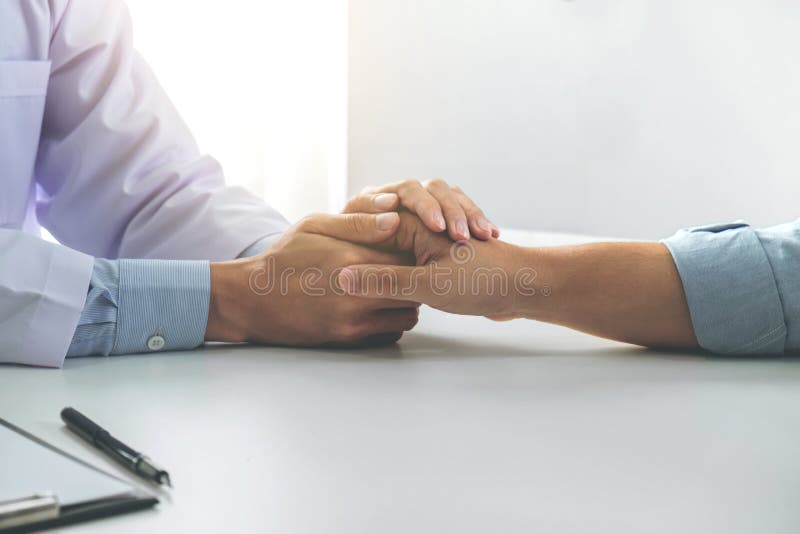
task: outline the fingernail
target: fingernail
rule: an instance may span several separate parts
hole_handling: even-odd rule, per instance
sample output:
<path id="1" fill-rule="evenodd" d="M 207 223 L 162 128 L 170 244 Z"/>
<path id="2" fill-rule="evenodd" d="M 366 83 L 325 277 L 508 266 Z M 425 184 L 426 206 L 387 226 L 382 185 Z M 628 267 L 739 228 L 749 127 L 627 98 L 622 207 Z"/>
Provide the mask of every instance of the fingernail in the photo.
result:
<path id="1" fill-rule="evenodd" d="M 376 216 L 376 225 L 378 230 L 385 231 L 391 230 L 395 226 L 398 216 L 398 214 L 394 212 L 389 212 L 387 213 L 381 213 Z"/>
<path id="2" fill-rule="evenodd" d="M 354 271 L 350 269 L 344 268 L 340 273 L 338 277 L 338 282 L 341 289 L 345 292 L 351 294 L 355 292 L 356 282 L 356 276 Z"/>
<path id="3" fill-rule="evenodd" d="M 441 213 L 438 213 L 434 215 L 434 221 L 436 225 L 440 230 L 445 230 L 446 226 L 445 220 Z"/>
<path id="4" fill-rule="evenodd" d="M 469 239 L 469 233 L 468 229 L 467 224 L 464 220 L 458 220 L 456 223 L 456 233 L 464 239 Z"/>
<path id="5" fill-rule="evenodd" d="M 395 204 L 397 197 L 395 194 L 387 193 L 383 193 L 385 194 L 380 194 L 375 197 L 373 202 L 376 209 L 383 210 L 387 210 L 393 208 Z"/>
<path id="6" fill-rule="evenodd" d="M 477 221 L 477 226 L 481 229 L 487 232 L 491 232 L 491 227 L 489 221 L 483 217 L 479 217 Z"/>

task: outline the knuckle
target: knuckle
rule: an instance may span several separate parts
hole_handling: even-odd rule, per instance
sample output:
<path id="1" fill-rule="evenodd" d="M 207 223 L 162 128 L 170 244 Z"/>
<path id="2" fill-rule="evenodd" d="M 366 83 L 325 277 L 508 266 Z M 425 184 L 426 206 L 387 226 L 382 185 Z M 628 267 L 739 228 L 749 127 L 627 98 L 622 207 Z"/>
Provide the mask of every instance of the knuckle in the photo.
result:
<path id="1" fill-rule="evenodd" d="M 355 317 L 362 312 L 362 304 L 356 298 L 350 297 L 345 297 L 338 311 L 338 317 L 351 318 Z"/>
<path id="2" fill-rule="evenodd" d="M 441 207 L 447 218 L 456 217 L 461 217 L 464 213 L 462 206 L 457 202 L 450 198 L 441 198 L 438 202 Z"/>
<path id="3" fill-rule="evenodd" d="M 479 209 L 477 205 L 470 198 L 465 195 L 461 195 L 457 197 L 460 203 L 466 207 L 475 208 L 475 209 Z"/>
<path id="4" fill-rule="evenodd" d="M 399 187 L 405 190 L 410 189 L 414 189 L 422 187 L 419 181 L 414 179 L 406 179 L 399 182 Z"/>
<path id="5" fill-rule="evenodd" d="M 340 261 L 344 266 L 351 265 L 355 265 L 360 263 L 361 259 L 360 255 L 352 249 L 348 248 L 340 252 Z"/>
<path id="6" fill-rule="evenodd" d="M 456 193 L 461 194 L 463 195 L 464 193 L 462 189 L 458 186 L 452 186 L 452 190 Z"/>
<path id="7" fill-rule="evenodd" d="M 318 214 L 309 214 L 300 219 L 297 224 L 297 228 L 301 230 L 311 230 L 315 228 L 318 221 Z"/>
<path id="8" fill-rule="evenodd" d="M 434 178 L 426 181 L 426 188 L 438 189 L 449 188 L 448 184 L 440 178 Z"/>
<path id="9" fill-rule="evenodd" d="M 359 326 L 355 323 L 351 322 L 343 322 L 337 326 L 336 331 L 336 336 L 338 340 L 345 342 L 349 342 L 354 341 L 360 337 L 360 330 Z"/>
<path id="10" fill-rule="evenodd" d="M 297 222 L 296 226 L 299 228 L 306 228 L 310 222 L 310 216 L 304 216 Z"/>
<path id="11" fill-rule="evenodd" d="M 483 214 L 482 210 L 474 206 L 465 206 L 463 209 L 468 216 L 472 218 L 475 218 L 483 216 Z"/>
<path id="12" fill-rule="evenodd" d="M 442 205 L 455 212 L 459 214 L 465 212 L 466 210 L 455 198 L 451 197 L 443 197 L 441 201 L 440 201 Z"/>

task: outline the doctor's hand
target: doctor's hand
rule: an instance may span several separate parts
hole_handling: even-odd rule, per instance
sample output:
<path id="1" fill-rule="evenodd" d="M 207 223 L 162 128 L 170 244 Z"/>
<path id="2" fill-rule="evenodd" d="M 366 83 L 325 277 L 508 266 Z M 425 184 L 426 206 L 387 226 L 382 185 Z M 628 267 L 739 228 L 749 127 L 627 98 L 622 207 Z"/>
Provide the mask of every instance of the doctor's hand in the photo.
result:
<path id="1" fill-rule="evenodd" d="M 363 299 L 345 294 L 338 285 L 338 272 L 342 266 L 358 263 L 387 264 L 412 264 L 408 255 L 363 245 L 384 242 L 398 230 L 399 218 L 397 213 L 376 214 L 316 215 L 307 217 L 291 228 L 263 254 L 250 258 L 211 264 L 211 295 L 206 341 L 249 342 L 286 345 L 350 345 L 392 343 L 416 325 L 419 305 L 397 299 Z"/>
<path id="2" fill-rule="evenodd" d="M 431 232 L 418 218 L 408 213 L 400 213 L 400 229 L 380 245 L 392 249 L 413 253 L 416 260 L 416 266 L 358 265 L 350 265 L 339 273 L 339 284 L 348 294 L 362 297 L 367 301 L 393 299 L 419 302 L 450 313 L 487 316 L 498 319 L 526 316 L 526 308 L 537 291 L 546 293 L 550 290 L 534 267 L 538 259 L 530 257 L 529 250 L 494 239 L 483 241 L 474 240 L 454 242 L 443 234 Z"/>
<path id="3" fill-rule="evenodd" d="M 434 232 L 443 232 L 446 228 L 451 238 L 457 241 L 469 239 L 471 235 L 482 240 L 499 237 L 499 229 L 489 221 L 479 207 L 457 187 L 452 187 L 442 180 L 434 179 L 421 183 L 416 180 L 406 180 L 378 187 L 366 187 L 359 195 L 350 200 L 343 211 L 345 213 L 380 213 L 403 208 L 417 215 L 423 222 L 427 228 Z"/>

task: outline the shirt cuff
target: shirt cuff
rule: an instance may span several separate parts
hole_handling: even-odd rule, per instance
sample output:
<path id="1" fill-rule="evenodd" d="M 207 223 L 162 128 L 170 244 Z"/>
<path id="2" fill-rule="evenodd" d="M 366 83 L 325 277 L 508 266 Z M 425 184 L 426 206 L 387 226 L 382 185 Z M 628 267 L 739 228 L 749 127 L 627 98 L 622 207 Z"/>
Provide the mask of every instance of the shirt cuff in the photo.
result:
<path id="1" fill-rule="evenodd" d="M 89 286 L 89 290 L 67 353 L 67 357 L 94 355 L 107 355 L 111 353 L 116 335 L 117 308 L 119 289 L 119 268 L 118 261 L 103 259 L 95 259 Z"/>
<path id="2" fill-rule="evenodd" d="M 118 354 L 195 348 L 203 343 L 207 324 L 210 295 L 210 266 L 208 261 L 142 260 L 119 260 L 119 298 L 117 318 L 117 332 L 112 354 Z"/>
<path id="3" fill-rule="evenodd" d="M 16 289 L 21 292 L 26 290 L 39 297 L 29 306 L 20 306 L 19 314 L 26 314 L 26 308 L 32 310 L 27 327 L 23 327 L 18 338 L 4 339 L 5 349 L 16 355 L 29 355 L 21 363 L 50 367 L 61 367 L 68 349 L 70 338 L 80 319 L 81 310 L 92 268 L 92 257 L 74 250 L 48 243 L 41 245 L 38 239 L 23 239 L 17 248 L 2 251 L 8 254 L 30 250 L 37 254 L 34 258 L 35 266 L 22 265 L 20 269 L 28 269 L 29 279 L 24 276 L 19 277 L 17 281 L 22 282 Z M 42 273 L 47 273 L 44 290 L 36 286 L 31 287 L 31 282 L 38 282 Z M 0 361 L 6 361 L 3 355 L 0 350 Z M 26 258 L 25 254 L 19 254 L 19 258 Z M 26 244 L 32 248 L 25 250 Z"/>
<path id="4" fill-rule="evenodd" d="M 787 330 L 776 281 L 765 251 L 755 231 L 743 222 L 684 229 L 662 241 L 670 250 L 681 278 L 697 340 L 701 347 L 716 353 L 731 354 L 762 353 L 781 353 L 784 349 Z"/>

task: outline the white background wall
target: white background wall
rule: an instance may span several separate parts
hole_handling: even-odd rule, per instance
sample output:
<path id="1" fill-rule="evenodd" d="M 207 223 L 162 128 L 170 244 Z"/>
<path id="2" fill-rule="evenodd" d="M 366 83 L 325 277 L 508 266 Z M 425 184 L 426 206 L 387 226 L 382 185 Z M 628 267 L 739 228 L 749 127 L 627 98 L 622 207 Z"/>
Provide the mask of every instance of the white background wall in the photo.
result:
<path id="1" fill-rule="evenodd" d="M 145 58 L 196 137 L 202 150 L 221 161 L 228 183 L 244 186 L 260 195 L 292 220 L 310 212 L 341 208 L 345 196 L 346 166 L 346 86 L 347 0 L 227 0 L 223 2 L 208 0 L 127 0 L 133 21 L 135 46 Z"/>
<path id="2" fill-rule="evenodd" d="M 351 194 L 366 185 L 404 177 L 441 177 L 463 186 L 499 225 L 654 238 L 667 235 L 680 226 L 740 218 L 762 225 L 794 219 L 800 214 L 800 24 L 800 3 L 787 0 L 649 0 L 350 0 L 349 174 Z"/>

